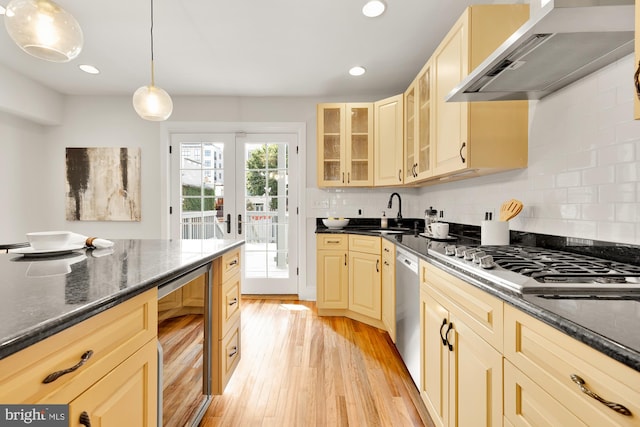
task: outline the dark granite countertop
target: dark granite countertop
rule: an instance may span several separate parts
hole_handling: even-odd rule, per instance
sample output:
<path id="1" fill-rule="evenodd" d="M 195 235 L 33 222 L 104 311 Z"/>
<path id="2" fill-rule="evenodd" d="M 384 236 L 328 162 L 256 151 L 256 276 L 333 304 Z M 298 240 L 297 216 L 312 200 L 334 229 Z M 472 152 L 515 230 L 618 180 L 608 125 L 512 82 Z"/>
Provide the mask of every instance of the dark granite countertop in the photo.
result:
<path id="1" fill-rule="evenodd" d="M 445 243 L 433 241 L 419 235 L 422 230 L 407 231 L 402 234 L 383 234 L 369 231 L 367 224 L 360 224 L 340 230 L 329 230 L 319 223 L 316 233 L 342 233 L 376 235 L 391 241 L 416 255 L 496 297 L 618 361 L 640 372 L 640 297 L 622 298 L 599 297 L 573 298 L 521 294 L 490 282 L 428 255 L 427 250 L 429 245 Z M 479 244 L 479 235 L 473 227 L 455 227 L 458 233 L 458 244 Z M 622 258 L 622 262 L 637 259 L 640 252 L 637 247 L 626 245 L 617 245 L 608 252 L 620 252 L 618 259 Z M 543 236 L 538 239 L 553 240 L 556 249 L 571 249 L 559 247 L 558 240 Z M 603 256 L 605 244 L 595 248 L 598 253 L 593 256 Z M 534 237 L 528 236 L 524 243 L 533 246 L 531 241 Z M 512 235 L 512 242 L 521 237 Z"/>
<path id="2" fill-rule="evenodd" d="M 0 359 L 5 357 L 145 291 L 154 287 L 160 287 L 208 263 L 226 252 L 242 245 L 244 240 L 115 240 L 113 249 L 85 249 L 56 257 L 32 258 L 17 254 L 0 254 Z"/>

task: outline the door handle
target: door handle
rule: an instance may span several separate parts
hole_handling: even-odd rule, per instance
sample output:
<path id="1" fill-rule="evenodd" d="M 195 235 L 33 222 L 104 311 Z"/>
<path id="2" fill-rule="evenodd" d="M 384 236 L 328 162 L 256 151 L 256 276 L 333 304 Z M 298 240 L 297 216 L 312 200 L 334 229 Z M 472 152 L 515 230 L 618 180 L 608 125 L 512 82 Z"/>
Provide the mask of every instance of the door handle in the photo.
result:
<path id="1" fill-rule="evenodd" d="M 453 351 L 453 346 L 449 340 L 448 337 L 449 333 L 453 328 L 453 324 L 454 323 L 450 322 L 446 332 L 445 333 L 446 346 L 448 346 L 449 351 Z"/>
<path id="2" fill-rule="evenodd" d="M 231 215 L 229 214 L 227 214 L 227 218 L 226 222 L 227 228 L 227 234 L 230 234 L 231 232 Z"/>
<path id="3" fill-rule="evenodd" d="M 440 332 L 439 332 L 442 342 L 443 346 L 446 346 L 447 344 L 446 338 L 444 336 L 442 332 L 442 330 L 447 324 L 447 320 L 448 319 L 444 318 L 442 324 L 440 328 Z"/>
<path id="4" fill-rule="evenodd" d="M 242 215 L 240 214 L 238 214 L 238 234 L 241 235 L 242 233 Z"/>
<path id="5" fill-rule="evenodd" d="M 466 163 L 466 159 L 462 154 L 463 149 L 466 147 L 466 142 L 463 142 L 460 148 L 459 154 L 461 159 L 462 163 Z"/>

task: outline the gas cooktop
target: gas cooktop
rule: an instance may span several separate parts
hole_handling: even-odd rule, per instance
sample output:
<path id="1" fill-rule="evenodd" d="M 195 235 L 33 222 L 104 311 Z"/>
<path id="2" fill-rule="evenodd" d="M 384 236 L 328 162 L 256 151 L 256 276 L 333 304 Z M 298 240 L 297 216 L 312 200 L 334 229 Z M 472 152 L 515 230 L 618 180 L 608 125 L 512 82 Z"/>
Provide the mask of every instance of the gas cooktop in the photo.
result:
<path id="1" fill-rule="evenodd" d="M 507 246 L 465 246 L 437 243 L 429 245 L 428 253 L 437 259 L 441 259 L 469 273 L 522 293 L 597 293 L 640 294 L 640 267 L 594 257 L 555 250 L 513 245 Z"/>

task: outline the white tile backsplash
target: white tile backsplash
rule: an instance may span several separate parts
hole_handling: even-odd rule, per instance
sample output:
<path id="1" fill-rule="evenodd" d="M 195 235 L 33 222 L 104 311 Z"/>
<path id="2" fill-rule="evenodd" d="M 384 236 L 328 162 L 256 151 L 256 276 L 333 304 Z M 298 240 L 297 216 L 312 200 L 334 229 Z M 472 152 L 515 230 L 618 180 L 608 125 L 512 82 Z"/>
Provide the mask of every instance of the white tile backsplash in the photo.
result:
<path id="1" fill-rule="evenodd" d="M 403 216 L 408 217 L 422 217 L 424 210 L 430 206 L 444 211 L 446 220 L 454 222 L 479 225 L 486 211 L 492 211 L 496 219 L 502 202 L 512 198 L 521 200 L 525 207 L 520 215 L 510 222 L 510 229 L 580 238 L 640 244 L 640 121 L 633 120 L 633 86 L 630 81 L 634 71 L 634 57 L 630 55 L 539 101 L 530 101 L 529 165 L 526 169 L 413 189 L 369 189 L 329 190 L 307 189 L 307 215 L 312 216 L 353 216 L 359 207 L 367 217 L 378 217 L 383 209 L 388 217 L 394 218 L 397 211 L 396 200 L 392 209 L 386 208 L 390 194 L 397 190 L 402 196 Z M 316 200 L 331 200 L 331 210 L 317 209 L 313 207 Z"/>

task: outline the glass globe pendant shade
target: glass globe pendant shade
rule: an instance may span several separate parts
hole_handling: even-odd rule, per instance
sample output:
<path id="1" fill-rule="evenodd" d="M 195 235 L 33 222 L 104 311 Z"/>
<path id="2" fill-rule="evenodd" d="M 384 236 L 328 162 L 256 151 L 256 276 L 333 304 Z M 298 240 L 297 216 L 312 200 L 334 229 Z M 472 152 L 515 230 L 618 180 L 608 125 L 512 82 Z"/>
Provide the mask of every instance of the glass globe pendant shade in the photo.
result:
<path id="1" fill-rule="evenodd" d="M 172 113 L 173 106 L 172 99 L 166 91 L 152 84 L 150 85 L 141 87 L 136 90 L 133 96 L 133 105 L 135 110 L 140 117 L 146 120 L 153 121 L 163 121 L 169 118 Z"/>
<path id="2" fill-rule="evenodd" d="M 83 42 L 83 34 L 79 24 L 73 16 L 51 0 L 13 0 L 6 6 L 5 25 L 9 35 L 19 47 L 27 53 L 37 58 L 55 62 L 67 62 L 77 57 L 82 50 Z"/>

